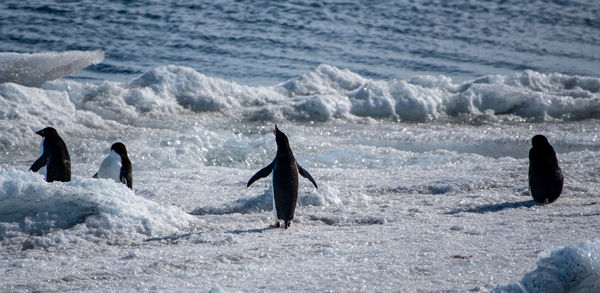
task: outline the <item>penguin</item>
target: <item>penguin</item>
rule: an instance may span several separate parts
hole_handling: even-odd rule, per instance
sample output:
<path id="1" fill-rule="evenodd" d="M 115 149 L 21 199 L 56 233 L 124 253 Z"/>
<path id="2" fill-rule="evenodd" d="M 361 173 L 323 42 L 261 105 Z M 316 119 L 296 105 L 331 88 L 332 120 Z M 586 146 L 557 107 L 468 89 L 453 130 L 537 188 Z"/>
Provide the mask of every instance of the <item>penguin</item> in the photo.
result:
<path id="1" fill-rule="evenodd" d="M 554 149 L 545 136 L 541 135 L 535 135 L 532 139 L 532 147 L 529 153 L 529 185 L 531 193 L 535 201 L 539 203 L 551 203 L 558 198 L 562 191 L 564 178 L 555 153 Z"/>
<path id="2" fill-rule="evenodd" d="M 269 165 L 260 170 L 249 179 L 247 187 L 257 180 L 272 174 L 273 196 L 273 213 L 275 220 L 273 227 L 280 227 L 280 220 L 282 220 L 286 230 L 290 225 L 293 218 L 298 196 L 298 173 L 306 178 L 318 189 L 317 184 L 309 172 L 302 168 L 295 159 L 291 150 L 287 136 L 275 126 L 274 133 L 276 137 L 277 151 L 275 158 Z"/>
<path id="3" fill-rule="evenodd" d="M 68 182 L 71 180 L 71 165 L 69 153 L 65 144 L 54 128 L 50 127 L 47 127 L 35 133 L 42 136 L 41 150 L 40 151 L 41 155 L 32 165 L 29 170 L 37 173 L 43 166 L 46 170 L 46 181 L 51 182 L 55 181 Z"/>
<path id="4" fill-rule="evenodd" d="M 111 146 L 111 151 L 107 157 L 103 160 L 97 173 L 92 178 L 104 178 L 113 179 L 117 182 L 125 184 L 132 190 L 132 166 L 127 154 L 126 146 L 119 141 Z"/>

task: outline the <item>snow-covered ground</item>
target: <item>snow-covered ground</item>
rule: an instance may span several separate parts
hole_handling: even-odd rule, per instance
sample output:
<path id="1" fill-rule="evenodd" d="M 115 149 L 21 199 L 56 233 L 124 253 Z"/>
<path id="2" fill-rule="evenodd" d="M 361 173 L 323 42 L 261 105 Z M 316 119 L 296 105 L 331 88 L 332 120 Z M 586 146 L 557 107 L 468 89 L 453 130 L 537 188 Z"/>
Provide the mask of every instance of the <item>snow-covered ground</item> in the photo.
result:
<path id="1" fill-rule="evenodd" d="M 0 291 L 139 291 L 143 289 L 166 291 L 235 292 L 239 291 L 486 292 L 591 292 L 598 290 L 600 275 L 600 196 L 598 127 L 600 79 L 527 71 L 510 76 L 488 76 L 458 84 L 444 76 L 423 76 L 408 80 L 373 80 L 324 64 L 313 71 L 274 87 L 249 87 L 203 75 L 189 68 L 170 66 L 156 68 L 128 83 L 107 82 L 96 84 L 67 81 L 46 82 L 40 89 L 8 83 L 0 84 L 0 275 Z M 300 178 L 299 206 L 290 230 L 268 228 L 272 224 L 270 178 L 263 179 L 246 188 L 247 179 L 271 161 L 275 153 L 274 122 L 287 134 L 298 162 L 313 175 L 320 187 L 317 191 L 305 178 Z M 532 135 L 544 134 L 555 147 L 565 177 L 563 195 L 552 205 L 539 205 L 532 200 L 527 187 L 528 152 Z M 49 125 L 57 129 L 71 152 L 73 180 L 67 183 L 46 183 L 41 175 L 26 171 L 39 154 L 40 137 L 33 133 Z M 91 178 L 115 141 L 125 142 L 134 168 L 133 192 L 120 183 Z"/>

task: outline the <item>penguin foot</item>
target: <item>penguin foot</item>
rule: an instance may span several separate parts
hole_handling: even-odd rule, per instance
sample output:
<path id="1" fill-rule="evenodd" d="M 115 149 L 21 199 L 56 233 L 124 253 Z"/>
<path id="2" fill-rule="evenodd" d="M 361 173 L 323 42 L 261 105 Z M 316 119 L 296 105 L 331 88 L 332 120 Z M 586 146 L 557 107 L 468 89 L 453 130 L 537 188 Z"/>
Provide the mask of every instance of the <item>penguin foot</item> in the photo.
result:
<path id="1" fill-rule="evenodd" d="M 285 221 L 284 225 L 285 229 L 289 228 L 291 225 L 291 221 Z"/>
<path id="2" fill-rule="evenodd" d="M 280 223 L 278 220 L 277 222 L 269 226 L 272 228 L 278 228 L 280 227 Z"/>

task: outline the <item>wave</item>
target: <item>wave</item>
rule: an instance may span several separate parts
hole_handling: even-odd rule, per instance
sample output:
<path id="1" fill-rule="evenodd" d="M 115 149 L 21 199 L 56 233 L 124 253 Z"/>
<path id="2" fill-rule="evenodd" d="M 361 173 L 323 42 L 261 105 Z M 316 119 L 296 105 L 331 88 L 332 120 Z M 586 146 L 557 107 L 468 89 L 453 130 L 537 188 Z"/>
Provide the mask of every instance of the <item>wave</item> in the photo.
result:
<path id="1" fill-rule="evenodd" d="M 324 122 L 333 120 L 360 121 L 371 119 L 418 122 L 451 119 L 477 119 L 485 121 L 502 121 L 507 117 L 513 121 L 558 121 L 600 118 L 600 78 L 573 76 L 556 73 L 547 74 L 531 71 L 525 71 L 508 76 L 492 75 L 457 84 L 445 76 L 418 76 L 408 80 L 371 80 L 352 72 L 327 65 L 320 65 L 315 70 L 274 86 L 245 86 L 234 82 L 207 76 L 187 67 L 169 65 L 155 68 L 127 83 L 105 81 L 98 84 L 70 80 L 46 82 L 41 89 L 9 83 L 0 83 L 0 119 L 5 121 L 0 132 L 19 136 L 25 130 L 29 136 L 32 131 L 47 125 L 58 125 L 93 128 L 114 128 L 120 125 L 134 125 L 137 118 L 150 117 L 155 120 L 168 121 L 175 115 L 186 113 L 197 114 L 216 113 L 228 119 L 251 121 L 286 121 Z M 0 137 L 0 143 L 9 144 L 7 137 Z"/>
<path id="2" fill-rule="evenodd" d="M 88 66 L 102 62 L 105 53 L 101 50 L 95 50 L 93 51 L 73 51 L 57 52 L 35 53 L 22 53 L 0 52 L 0 83 L 10 82 L 33 87 L 40 87 L 44 82 L 58 79 L 76 72 Z"/>
<path id="3" fill-rule="evenodd" d="M 547 293 L 558 292 L 600 292 L 600 240 L 594 240 L 569 245 L 551 252 L 538 260 L 536 269 L 526 274 L 520 282 L 497 287 L 493 292 L 515 292 L 543 292 Z"/>
<path id="4" fill-rule="evenodd" d="M 169 65 L 152 69 L 127 83 L 106 81 L 99 84 L 69 80 L 45 82 L 41 88 L 29 87 L 13 83 L 0 83 L 0 149 L 15 151 L 38 143 L 33 132 L 48 126 L 54 126 L 64 132 L 87 136 L 100 130 L 116 133 L 134 128 L 139 134 L 157 128 L 180 128 L 183 115 L 223 119 L 227 121 L 286 121 L 309 122 L 345 121 L 351 123 L 361 123 L 378 120 L 419 122 L 436 121 L 512 122 L 525 121 L 563 121 L 600 118 L 600 78 L 563 75 L 558 73 L 544 74 L 532 71 L 525 71 L 508 76 L 492 75 L 461 83 L 454 83 L 451 78 L 443 76 L 420 76 L 407 80 L 370 80 L 350 71 L 327 65 L 320 65 L 315 70 L 274 86 L 245 86 L 234 82 L 207 76 L 187 67 Z M 212 134 L 219 144 L 228 140 Z M 201 140 L 204 150 L 208 142 Z"/>
<path id="5" fill-rule="evenodd" d="M 159 237 L 188 232 L 198 226 L 198 219 L 174 206 L 162 206 L 157 203 L 136 195 L 122 184 L 117 184 L 109 180 L 83 178 L 75 176 L 70 183 L 47 183 L 41 175 L 9 168 L 0 170 L 0 239 L 4 244 L 21 246 L 27 248 L 56 246 L 65 243 L 85 241 L 97 242 L 102 241 L 115 244 L 126 243 L 144 240 L 150 237 Z"/>
<path id="6" fill-rule="evenodd" d="M 270 87 L 250 87 L 223 80 L 205 76 L 189 68 L 172 66 L 156 68 L 129 83 L 130 87 L 152 89 L 152 93 L 175 102 L 170 108 L 176 105 L 198 112 L 208 111 L 239 112 L 249 120 L 292 120 L 325 121 L 337 118 L 352 119 L 359 117 L 396 119 L 406 121 L 421 121 L 434 120 L 464 115 L 493 117 L 499 115 L 508 115 L 545 120 L 552 119 L 563 119 L 574 120 L 600 117 L 600 78 L 571 76 L 556 73 L 544 74 L 532 71 L 525 71 L 509 76 L 492 75 L 458 84 L 445 76 L 420 76 L 407 80 L 382 81 L 366 79 L 355 73 L 328 65 L 320 65 L 313 71 L 278 85 Z"/>
<path id="7" fill-rule="evenodd" d="M 206 76 L 188 67 L 168 66 L 156 68 L 123 85 L 105 84 L 98 86 L 82 85 L 79 96 L 87 97 L 86 104 L 92 104 L 95 100 L 90 91 L 98 93 L 98 98 L 107 103 L 105 93 L 115 93 L 115 104 L 135 108 L 137 113 L 149 112 L 172 113 L 186 108 L 194 112 L 222 112 L 236 116 L 240 114 L 248 120 L 277 120 L 326 121 L 338 118 L 353 120 L 358 117 L 393 119 L 408 121 L 420 121 L 433 120 L 464 115 L 492 117 L 498 115 L 513 115 L 524 118 L 547 119 L 583 119 L 600 118 L 600 78 L 571 76 L 556 73 L 544 74 L 532 71 L 525 71 L 509 76 L 492 75 L 458 84 L 445 76 L 420 76 L 407 80 L 382 81 L 366 79 L 355 73 L 328 65 L 320 65 L 315 70 L 275 86 L 265 87 L 251 87 L 224 80 Z"/>

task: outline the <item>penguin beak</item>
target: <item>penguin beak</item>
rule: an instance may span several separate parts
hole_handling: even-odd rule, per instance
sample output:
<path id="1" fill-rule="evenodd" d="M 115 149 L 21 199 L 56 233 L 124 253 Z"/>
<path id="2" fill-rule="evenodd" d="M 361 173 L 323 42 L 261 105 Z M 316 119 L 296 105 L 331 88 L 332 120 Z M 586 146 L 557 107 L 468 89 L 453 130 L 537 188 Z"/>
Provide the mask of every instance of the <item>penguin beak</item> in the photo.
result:
<path id="1" fill-rule="evenodd" d="M 41 130 L 36 132 L 35 133 L 41 136 L 43 136 L 43 130 Z"/>
<path id="2" fill-rule="evenodd" d="M 273 132 L 275 136 L 278 130 L 276 123 L 275 125 L 275 130 Z"/>

